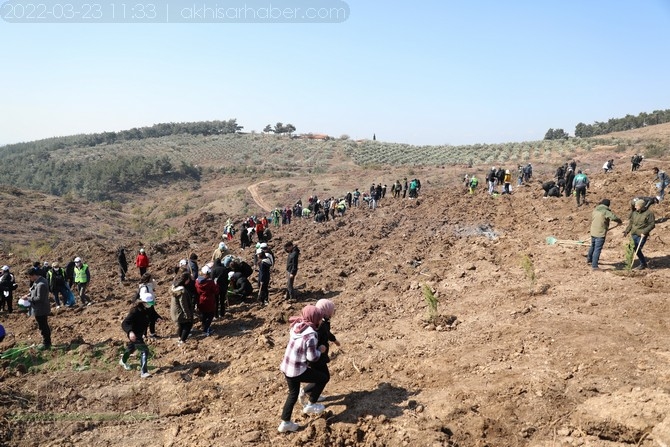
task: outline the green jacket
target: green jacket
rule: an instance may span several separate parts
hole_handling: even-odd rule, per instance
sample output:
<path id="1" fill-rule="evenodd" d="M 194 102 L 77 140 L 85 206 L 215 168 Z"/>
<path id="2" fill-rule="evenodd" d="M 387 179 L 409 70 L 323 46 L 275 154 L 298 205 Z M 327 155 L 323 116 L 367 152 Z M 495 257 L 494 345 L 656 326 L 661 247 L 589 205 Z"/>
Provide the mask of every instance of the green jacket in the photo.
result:
<path id="1" fill-rule="evenodd" d="M 648 235 L 655 227 L 655 215 L 648 209 L 641 211 L 632 211 L 629 218 L 629 224 L 624 232 L 639 236 L 644 235 Z"/>
<path id="2" fill-rule="evenodd" d="M 615 215 L 606 204 L 598 204 L 592 213 L 592 220 L 590 233 L 592 237 L 596 237 L 601 238 L 605 237 L 609 228 L 610 220 L 620 223 L 623 221 Z"/>

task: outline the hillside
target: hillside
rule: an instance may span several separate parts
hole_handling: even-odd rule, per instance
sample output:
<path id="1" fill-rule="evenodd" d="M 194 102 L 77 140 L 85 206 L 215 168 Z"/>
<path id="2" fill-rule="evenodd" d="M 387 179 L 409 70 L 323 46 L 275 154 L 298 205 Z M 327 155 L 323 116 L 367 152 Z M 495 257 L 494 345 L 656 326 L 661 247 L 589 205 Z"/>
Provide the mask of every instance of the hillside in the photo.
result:
<path id="1" fill-rule="evenodd" d="M 141 138 L 131 131 L 124 132 L 135 137 L 128 139 L 102 138 L 105 134 L 65 137 L 0 147 L 0 183 L 61 196 L 83 197 L 90 200 L 128 203 L 134 201 L 127 193 L 148 193 L 155 188 L 176 187 L 189 189 L 208 184 L 220 177 L 303 178 L 307 176 L 330 174 L 346 175 L 353 169 L 365 170 L 427 168 L 507 164 L 512 167 L 519 163 L 545 164 L 562 162 L 567 159 L 587 157 L 595 151 L 616 149 L 617 154 L 641 152 L 648 158 L 666 159 L 669 123 L 626 132 L 585 139 L 551 140 L 458 146 L 417 146 L 377 141 L 339 139 L 321 140 L 295 139 L 278 135 L 228 133 L 224 134 L 150 133 Z"/>
<path id="2" fill-rule="evenodd" d="M 0 200 L 13 211 L 0 217 L 3 230 L 2 258 L 17 271 L 37 257 L 47 261 L 81 255 L 91 264 L 93 306 L 74 310 L 54 309 L 50 320 L 56 349 L 46 354 L 29 349 L 22 358 L 31 368 L 4 361 L 0 384 L 0 443 L 19 446 L 114 445 L 140 446 L 287 445 L 330 446 L 658 446 L 670 442 L 669 307 L 663 288 L 667 281 L 667 204 L 654 206 L 658 224 L 645 250 L 653 268 L 640 274 L 621 271 L 624 239 L 620 227 L 611 231 L 601 258 L 602 272 L 592 273 L 584 261 L 587 245 L 547 245 L 545 237 L 587 241 L 592 206 L 605 196 L 611 199 L 613 212 L 626 219 L 631 196 L 651 193 L 651 163 L 635 173 L 628 172 L 629 153 L 596 147 L 576 155 L 580 167 L 588 170 L 592 184 L 587 207 L 576 208 L 573 199 L 543 199 L 537 183 L 515 189 L 512 196 L 465 195 L 459 180 L 465 172 L 482 174 L 489 166 L 355 168 L 336 164 L 321 174 L 280 177 L 214 173 L 189 189 L 176 184 L 131 197 L 121 210 L 19 190 L 5 191 Z M 131 283 L 119 285 L 114 256 L 117 245 L 125 244 L 131 253 L 145 245 L 158 281 L 158 312 L 169 315 L 169 268 L 191 251 L 208 260 L 227 219 L 261 212 L 248 186 L 268 205 L 291 204 L 298 197 L 340 195 L 349 189 L 416 175 L 424 184 L 420 200 L 384 200 L 378 210 L 352 209 L 342 218 L 323 224 L 298 220 L 273 232 L 276 261 L 268 308 L 252 302 L 233 302 L 228 317 L 214 323 L 214 337 L 195 336 L 182 348 L 176 347 L 172 322 L 159 325 L 160 339 L 151 341 L 153 377 L 144 381 L 116 364 L 124 341 L 120 326 L 139 275 L 131 269 Z M 287 341 L 286 317 L 297 313 L 303 304 L 328 296 L 338 304 L 332 328 L 343 346 L 332 347 L 331 380 L 325 391 L 327 411 L 322 417 L 293 416 L 304 428 L 289 436 L 276 431 L 287 387 L 278 368 Z M 302 252 L 298 279 L 299 303 L 282 300 L 284 253 L 279 249 L 287 239 L 296 241 Z M 10 335 L 0 346 L 2 350 L 40 341 L 34 321 L 22 314 L 0 315 Z M 439 326 L 429 324 L 422 285 L 429 286 L 438 298 Z M 534 165 L 538 180 L 552 176 L 554 160 Z M 616 175 L 603 175 L 599 168 L 608 158 L 615 158 Z M 252 254 L 233 243 L 232 252 L 248 260 Z M 21 277 L 20 294 L 27 290 L 27 280 Z M 343 156 L 335 150 L 327 160 Z"/>

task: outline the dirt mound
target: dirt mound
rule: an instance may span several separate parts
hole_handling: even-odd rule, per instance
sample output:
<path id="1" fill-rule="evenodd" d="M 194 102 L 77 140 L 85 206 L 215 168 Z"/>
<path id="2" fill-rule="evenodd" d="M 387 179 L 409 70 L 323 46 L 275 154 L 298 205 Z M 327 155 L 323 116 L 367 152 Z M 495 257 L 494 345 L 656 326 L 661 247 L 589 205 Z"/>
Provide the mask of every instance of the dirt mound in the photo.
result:
<path id="1" fill-rule="evenodd" d="M 377 210 L 349 209 L 343 217 L 321 224 L 300 220 L 273 230 L 276 259 L 268 308 L 251 301 L 231 303 L 230 314 L 214 323 L 214 336 L 197 334 L 182 347 L 176 346 L 173 323 L 158 325 L 161 338 L 151 341 L 153 378 L 141 381 L 137 371 L 126 372 L 117 363 L 124 342 L 120 326 L 139 275 L 131 268 L 132 284 L 119 284 L 115 263 L 115 245 L 134 240 L 114 237 L 63 242 L 63 256 L 84 252 L 92 267 L 91 296 L 96 304 L 74 310 L 54 309 L 51 324 L 56 348 L 49 353 L 29 349 L 4 360 L 0 386 L 2 443 L 10 445 L 208 446 L 212 445 L 409 446 L 445 446 L 662 445 L 668 443 L 670 335 L 666 316 L 670 310 L 664 289 L 668 274 L 666 204 L 654 205 L 658 224 L 645 249 L 653 269 L 635 274 L 622 270 L 625 240 L 620 227 L 611 231 L 601 257 L 602 272 L 595 273 L 585 264 L 586 245 L 547 245 L 546 237 L 587 241 L 592 208 L 603 198 L 610 198 L 613 211 L 626 221 L 631 197 L 650 190 L 650 171 L 605 175 L 593 170 L 587 206 L 577 207 L 573 198 L 543 199 L 539 183 L 514 188 L 512 196 L 464 193 L 455 172 L 426 186 L 418 200 L 384 198 Z M 293 414 L 303 428 L 293 435 L 276 433 L 287 385 L 278 369 L 287 341 L 287 319 L 305 304 L 323 297 L 334 299 L 338 309 L 331 328 L 343 345 L 332 349 L 331 381 L 325 390 L 327 411 L 319 418 Z M 158 283 L 158 313 L 169 316 L 168 269 L 192 251 L 204 262 L 211 257 L 227 215 L 201 211 L 185 219 L 181 232 L 168 240 L 146 245 Z M 5 350 L 40 341 L 34 320 L 18 313 L 1 317 L 10 334 L 1 347 Z M 286 240 L 294 240 L 302 252 L 297 282 L 298 304 L 283 301 L 285 253 L 280 250 Z M 437 312 L 445 321 L 429 322 L 426 287 L 438 298 Z M 240 250 L 236 239 L 230 246 L 233 253 L 250 261 L 251 250 Z"/>

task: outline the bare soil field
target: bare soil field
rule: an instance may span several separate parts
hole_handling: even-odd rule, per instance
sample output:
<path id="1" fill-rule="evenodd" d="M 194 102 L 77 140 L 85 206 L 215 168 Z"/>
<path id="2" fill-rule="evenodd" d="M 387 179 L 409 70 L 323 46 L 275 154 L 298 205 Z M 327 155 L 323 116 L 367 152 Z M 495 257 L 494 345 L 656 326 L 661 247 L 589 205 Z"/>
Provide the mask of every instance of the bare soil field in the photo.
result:
<path id="1" fill-rule="evenodd" d="M 18 360 L 0 359 L 0 444 L 11 446 L 310 446 L 534 446 L 665 446 L 670 444 L 670 306 L 666 289 L 670 268 L 667 203 L 653 206 L 657 224 L 644 250 L 652 268 L 639 273 L 625 270 L 623 226 L 611 230 L 602 254 L 600 272 L 592 272 L 585 261 L 592 210 L 603 197 L 611 199 L 613 211 L 627 223 L 631 197 L 653 193 L 651 163 L 631 174 L 627 155 L 603 148 L 578 156 L 579 167 L 587 168 L 591 182 L 587 205 L 578 208 L 573 198 L 543 199 L 539 181 L 551 178 L 555 165 L 538 165 L 532 184 L 514 188 L 512 195 L 492 197 L 484 192 L 484 167 L 393 168 L 276 179 L 218 178 L 193 191 L 164 190 L 148 194 L 136 203 L 181 206 L 187 196 L 202 205 L 167 220 L 178 232 L 156 243 L 139 239 L 139 226 L 132 230 L 132 214 L 19 190 L 1 192 L 3 247 L 19 247 L 21 241 L 51 239 L 53 251 L 36 243 L 30 250 L 0 253 L 1 263 L 11 265 L 20 283 L 18 295 L 27 292 L 28 281 L 19 271 L 34 259 L 26 253 L 38 253 L 43 261 L 81 256 L 91 264 L 93 306 L 52 310 L 53 351 L 26 350 Z M 129 248 L 129 259 L 140 246 L 145 246 L 158 281 L 157 311 L 169 319 L 169 269 L 192 251 L 207 261 L 217 244 L 227 217 L 236 219 L 316 193 L 321 197 L 336 196 L 381 181 L 390 189 L 377 210 L 349 209 L 343 217 L 321 224 L 299 219 L 272 232 L 276 258 L 268 307 L 262 307 L 253 300 L 232 302 L 227 316 L 213 323 L 214 336 L 195 335 L 182 347 L 176 346 L 176 329 L 170 320 L 159 324 L 159 338 L 150 341 L 152 378 L 140 379 L 138 371 L 126 371 L 117 364 L 126 338 L 120 327 L 140 276 L 131 266 L 130 283 L 119 283 L 114 252 L 120 243 Z M 289 435 L 276 432 L 288 386 L 278 368 L 288 339 L 288 317 L 324 296 L 338 305 L 331 325 L 342 346 L 331 346 L 331 380 L 324 392 L 326 411 L 320 416 L 304 416 L 297 404 L 293 416 L 302 429 Z M 42 341 L 33 319 L 17 311 L 0 317 L 10 335 L 0 345 L 1 351 Z M 302 249 L 297 281 L 298 303 L 283 300 L 286 255 L 280 250 L 286 240 L 293 240 Z M 401 177 L 420 177 L 423 191 L 417 200 L 390 198 L 391 183 Z M 466 194 L 459 178 L 475 171 L 482 181 L 476 195 Z M 424 285 L 438 298 L 438 319 L 429 322 Z M 252 251 L 240 249 L 237 239 L 230 244 L 232 253 L 250 261 Z M 615 157 L 615 174 L 603 174 L 599 166 Z M 548 236 L 586 244 L 548 245 Z M 240 194 L 234 207 L 220 197 Z"/>

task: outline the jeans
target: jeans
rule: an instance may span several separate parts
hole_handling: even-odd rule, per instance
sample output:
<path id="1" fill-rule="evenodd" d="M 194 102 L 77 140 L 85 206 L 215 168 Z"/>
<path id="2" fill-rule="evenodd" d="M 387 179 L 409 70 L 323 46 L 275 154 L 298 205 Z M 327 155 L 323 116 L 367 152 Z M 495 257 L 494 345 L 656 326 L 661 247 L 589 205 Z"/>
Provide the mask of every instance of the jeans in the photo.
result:
<path id="1" fill-rule="evenodd" d="M 210 328 L 213 320 L 215 316 L 215 313 L 211 312 L 201 312 L 202 331 L 206 333 L 210 333 Z"/>
<path id="2" fill-rule="evenodd" d="M 125 363 L 127 362 L 131 354 L 137 350 L 141 352 L 140 358 L 141 372 L 146 374 L 148 371 L 148 358 L 149 350 L 142 337 L 136 334 L 136 341 L 134 342 L 129 341 L 125 350 L 122 357 L 122 361 Z"/>
<path id="3" fill-rule="evenodd" d="M 592 268 L 598 268 L 598 264 L 600 255 L 605 242 L 605 237 L 595 237 L 591 236 L 591 245 L 587 255 L 587 261 L 591 262 Z"/>
<path id="4" fill-rule="evenodd" d="M 647 267 L 647 260 L 642 251 L 647 239 L 646 237 L 642 237 L 638 235 L 631 235 L 634 245 L 635 250 L 637 250 L 637 256 L 642 266 Z"/>
<path id="5" fill-rule="evenodd" d="M 665 189 L 667 186 L 667 184 L 663 182 L 660 182 L 656 184 L 656 185 L 660 199 L 661 200 L 663 200 L 665 191 Z"/>
<path id="6" fill-rule="evenodd" d="M 586 198 L 585 200 L 586 192 L 586 187 L 575 187 L 577 206 L 581 205 L 580 199 L 580 195 L 581 197 L 583 202 L 586 203 Z"/>
<path id="7" fill-rule="evenodd" d="M 314 387 L 309 391 L 309 399 L 311 403 L 316 403 L 318 399 L 329 380 L 328 373 L 308 367 L 306 371 L 299 376 L 295 377 L 286 377 L 288 388 L 288 395 L 284 405 L 281 417 L 282 421 L 291 421 L 292 412 L 299 395 L 300 387 L 300 383 L 314 383 Z"/>
<path id="8" fill-rule="evenodd" d="M 293 285 L 295 279 L 295 275 L 291 275 L 291 273 L 287 272 L 287 299 L 291 300 L 295 298 L 295 293 Z"/>
<path id="9" fill-rule="evenodd" d="M 88 303 L 86 302 L 90 302 L 90 300 L 86 294 L 87 290 L 88 283 L 76 283 L 79 294 L 80 299 L 82 303 L 82 305 Z"/>
<path id="10" fill-rule="evenodd" d="M 193 322 L 182 322 L 178 323 L 178 335 L 179 339 L 183 342 L 185 342 L 190 334 L 191 330 L 193 326 Z"/>

